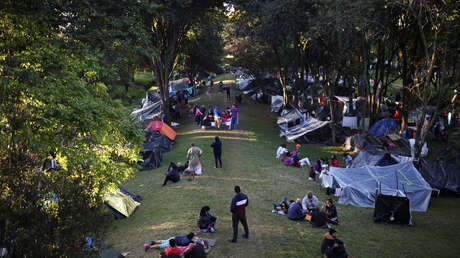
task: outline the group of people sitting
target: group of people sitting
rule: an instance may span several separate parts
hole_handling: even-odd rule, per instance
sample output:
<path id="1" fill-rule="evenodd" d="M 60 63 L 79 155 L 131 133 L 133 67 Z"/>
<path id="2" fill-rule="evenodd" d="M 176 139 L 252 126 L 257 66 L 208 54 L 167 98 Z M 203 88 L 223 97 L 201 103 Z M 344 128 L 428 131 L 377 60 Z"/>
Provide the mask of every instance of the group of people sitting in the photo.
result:
<path id="1" fill-rule="evenodd" d="M 160 255 L 160 257 L 179 257 L 183 255 L 186 257 L 206 257 L 206 253 L 210 252 L 210 244 L 208 240 L 197 236 L 201 233 L 207 232 L 214 233 L 215 231 L 215 222 L 217 221 L 217 217 L 212 216 L 209 212 L 211 207 L 204 205 L 201 209 L 197 220 L 197 224 L 199 231 L 190 233 L 186 235 L 171 237 L 164 240 L 155 240 L 145 244 L 144 247 L 146 252 L 151 249 L 156 249 L 165 250 Z"/>
<path id="2" fill-rule="evenodd" d="M 200 106 L 195 104 L 193 108 L 189 111 L 194 115 L 196 124 L 201 128 L 205 128 L 213 123 L 216 128 L 220 128 L 224 125 L 228 125 L 230 129 L 236 128 L 236 124 L 233 120 L 237 121 L 238 109 L 235 104 L 231 108 L 227 106 L 225 110 L 221 110 L 218 105 L 214 106 L 210 105 L 207 110 L 204 104 Z"/>
<path id="3" fill-rule="evenodd" d="M 326 207 L 319 207 L 318 199 L 312 192 L 308 192 L 306 196 L 302 199 L 298 198 L 294 201 L 292 200 L 288 202 L 286 197 L 282 199 L 281 203 L 274 203 L 274 208 L 273 212 L 276 212 L 280 214 L 287 214 L 288 218 L 292 220 L 308 220 L 313 227 L 326 228 L 328 223 L 337 225 L 339 223 L 338 218 L 337 210 L 334 204 L 332 199 L 326 200 Z"/>

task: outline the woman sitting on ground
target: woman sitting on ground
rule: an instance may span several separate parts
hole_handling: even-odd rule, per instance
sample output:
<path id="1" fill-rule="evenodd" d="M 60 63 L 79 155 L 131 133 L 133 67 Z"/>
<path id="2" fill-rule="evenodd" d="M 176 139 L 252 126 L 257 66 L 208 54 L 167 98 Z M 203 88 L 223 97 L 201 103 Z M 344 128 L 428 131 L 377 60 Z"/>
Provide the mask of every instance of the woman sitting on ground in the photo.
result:
<path id="1" fill-rule="evenodd" d="M 213 216 L 209 213 L 210 209 L 210 207 L 208 206 L 204 206 L 201 208 L 200 215 L 199 213 L 197 224 L 200 230 L 200 232 L 208 232 L 213 233 L 216 231 L 215 230 L 214 226 L 217 219 L 217 218 Z"/>
<path id="2" fill-rule="evenodd" d="M 295 161 L 296 163 L 298 153 L 297 150 L 295 150 L 291 152 L 289 156 L 284 159 L 284 165 L 287 166 L 295 165 Z"/>
<path id="3" fill-rule="evenodd" d="M 336 206 L 333 203 L 332 199 L 328 199 L 327 201 L 326 199 L 326 205 L 325 212 L 327 216 L 328 222 L 332 224 L 338 224 L 338 218 Z"/>
<path id="4" fill-rule="evenodd" d="M 282 158 L 283 155 L 289 152 L 287 148 L 286 149 L 286 144 L 281 144 L 283 145 L 279 146 L 276 152 L 276 158 Z"/>

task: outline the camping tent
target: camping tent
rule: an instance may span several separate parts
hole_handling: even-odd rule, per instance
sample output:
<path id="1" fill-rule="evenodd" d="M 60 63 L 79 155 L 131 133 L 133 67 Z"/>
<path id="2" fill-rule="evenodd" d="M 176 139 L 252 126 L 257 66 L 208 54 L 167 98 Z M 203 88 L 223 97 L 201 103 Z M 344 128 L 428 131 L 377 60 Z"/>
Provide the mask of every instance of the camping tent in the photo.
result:
<path id="1" fill-rule="evenodd" d="M 135 201 L 130 195 L 123 193 L 120 188 L 119 190 L 106 194 L 103 198 L 103 200 L 109 209 L 115 217 L 119 219 L 129 217 L 135 210 L 140 204 L 140 199 L 136 199 L 139 201 Z M 127 192 L 124 188 L 123 191 Z"/>
<path id="2" fill-rule="evenodd" d="M 176 135 L 177 135 L 175 131 L 169 126 L 165 123 L 161 121 L 152 121 L 149 126 L 152 130 L 157 131 L 166 136 L 170 139 L 173 140 L 175 140 Z"/>
<path id="3" fill-rule="evenodd" d="M 395 130 L 399 127 L 398 126 L 394 121 L 392 118 L 384 118 L 375 123 L 371 128 L 370 131 L 369 131 L 372 136 L 384 136 L 389 133 L 393 130 Z"/>
<path id="4" fill-rule="evenodd" d="M 339 201 L 340 204 L 349 204 L 361 207 L 374 207 L 377 185 L 379 182 L 381 185 L 381 193 L 387 195 L 395 195 L 402 196 L 406 195 L 410 200 L 410 206 L 412 211 L 420 211 L 424 212 L 427 210 L 431 195 L 432 189 L 413 165 L 412 162 L 406 162 L 384 167 L 368 166 L 357 168 L 341 168 L 331 167 L 329 172 L 342 190 L 341 191 Z"/>

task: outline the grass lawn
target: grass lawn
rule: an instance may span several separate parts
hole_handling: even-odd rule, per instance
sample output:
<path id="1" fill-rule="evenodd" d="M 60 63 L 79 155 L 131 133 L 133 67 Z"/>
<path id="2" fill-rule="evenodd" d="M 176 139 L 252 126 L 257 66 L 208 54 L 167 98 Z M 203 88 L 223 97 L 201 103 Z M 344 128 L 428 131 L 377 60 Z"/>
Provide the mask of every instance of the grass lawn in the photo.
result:
<path id="1" fill-rule="evenodd" d="M 112 222 L 107 230 L 104 241 L 121 252 L 130 252 L 129 257 L 158 257 L 159 251 L 153 250 L 144 253 L 143 244 L 152 240 L 165 239 L 169 237 L 197 231 L 196 221 L 200 208 L 205 205 L 210 205 L 212 215 L 218 216 L 215 233 L 203 235 L 218 240 L 208 257 L 321 257 L 320 246 L 325 230 L 312 228 L 305 222 L 292 222 L 285 216 L 271 213 L 272 203 L 286 196 L 290 199 L 301 198 L 310 190 L 316 194 L 323 204 L 326 199 L 325 191 L 318 183 L 307 181 L 307 171 L 292 167 L 285 167 L 274 157 L 276 149 L 284 140 L 279 137 L 279 131 L 274 122 L 276 115 L 269 112 L 269 106 L 254 103 L 246 99 L 240 107 L 240 130 L 199 130 L 190 117 L 183 119 L 178 130 L 177 142 L 171 152 L 164 154 L 162 166 L 156 170 L 138 172 L 137 176 L 124 185 L 130 192 L 144 196 L 144 201 L 137 211 L 129 218 Z M 438 198 L 432 199 L 427 213 L 413 213 L 414 227 L 377 224 L 372 221 L 373 209 L 337 205 L 339 217 L 343 225 L 336 227 L 339 238 L 345 242 L 349 254 L 353 257 L 460 257 L 460 247 L 456 243 L 460 229 L 460 203 L 458 198 Z M 184 162 L 191 141 L 204 150 L 202 158 L 203 175 L 192 183 L 183 178 L 180 182 L 161 187 L 165 172 L 170 161 Z M 242 227 L 239 228 L 240 236 L 237 244 L 227 243 L 232 235 L 230 206 L 234 185 L 239 185 L 249 198 L 247 213 L 250 235 L 249 239 L 241 239 Z M 320 145 L 302 145 L 301 156 L 308 156 L 311 160 L 340 153 L 340 148 Z M 223 169 L 215 169 L 212 152 L 210 145 L 216 135 L 220 136 L 223 143 Z M 226 102 L 224 93 L 214 94 L 210 97 L 201 94 L 194 102 L 206 104 L 218 104 L 221 108 L 232 104 Z M 294 144 L 289 144 L 289 149 L 293 148 Z"/>

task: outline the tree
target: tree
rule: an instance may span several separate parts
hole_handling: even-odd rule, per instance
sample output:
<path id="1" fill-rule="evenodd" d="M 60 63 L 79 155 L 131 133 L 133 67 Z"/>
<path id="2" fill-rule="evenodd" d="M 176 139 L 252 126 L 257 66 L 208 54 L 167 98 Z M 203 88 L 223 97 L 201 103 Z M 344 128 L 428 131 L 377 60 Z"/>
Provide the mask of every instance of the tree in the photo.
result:
<path id="1" fill-rule="evenodd" d="M 142 15 L 145 32 L 149 43 L 149 53 L 157 80 L 163 104 L 166 120 L 170 119 L 169 108 L 170 104 L 169 95 L 169 80 L 177 63 L 177 59 L 187 35 L 193 24 L 204 14 L 214 9 L 222 6 L 222 1 L 212 0 L 174 0 L 162 1 L 146 0 L 142 2 Z"/>
<path id="2" fill-rule="evenodd" d="M 33 257 L 72 256 L 82 256 L 79 240 L 99 230 L 94 225 L 101 220 L 101 197 L 112 188 L 133 175 L 137 169 L 136 163 L 142 142 L 142 130 L 128 118 L 129 111 L 109 97 L 107 88 L 103 82 L 106 74 L 104 60 L 98 52 L 65 34 L 65 15 L 58 6 L 60 2 L 51 0 L 39 2 L 3 1 L 0 6 L 0 29 L 0 128 L 0 159 L 0 226 L 0 241 L 12 257 L 28 256 Z M 60 171 L 46 170 L 50 152 L 55 154 L 60 166 Z"/>

